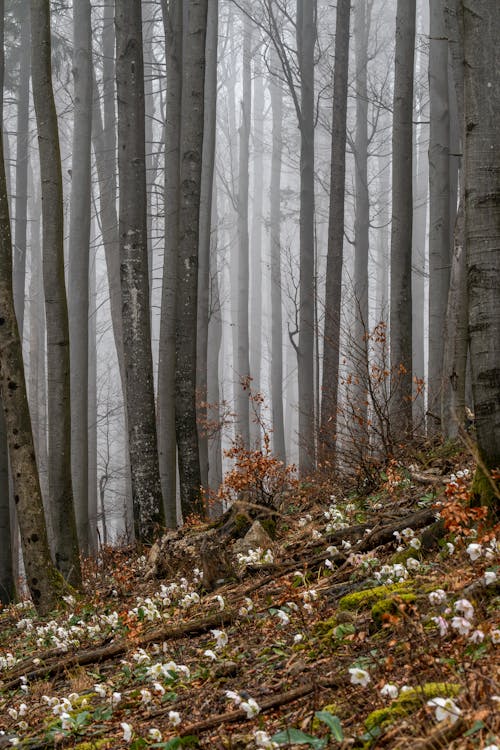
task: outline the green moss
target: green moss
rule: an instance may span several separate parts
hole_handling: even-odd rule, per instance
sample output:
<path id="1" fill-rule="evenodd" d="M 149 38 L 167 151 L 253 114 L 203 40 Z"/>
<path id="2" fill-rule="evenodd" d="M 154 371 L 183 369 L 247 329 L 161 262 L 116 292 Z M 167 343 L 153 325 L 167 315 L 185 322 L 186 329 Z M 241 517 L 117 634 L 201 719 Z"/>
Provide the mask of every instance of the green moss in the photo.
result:
<path id="1" fill-rule="evenodd" d="M 261 525 L 263 528 L 272 539 L 274 539 L 276 534 L 276 523 L 274 519 L 270 518 L 266 518 L 260 520 Z"/>
<path id="2" fill-rule="evenodd" d="M 404 692 L 395 699 L 390 706 L 376 710 L 369 714 L 364 723 L 368 732 L 376 727 L 383 729 L 392 724 L 399 718 L 405 717 L 418 709 L 428 700 L 438 697 L 453 697 L 457 696 L 461 689 L 460 685 L 452 683 L 428 683 L 420 687 L 416 687 Z"/>
<path id="3" fill-rule="evenodd" d="M 339 600 L 339 610 L 353 610 L 366 609 L 371 607 L 378 601 L 382 599 L 386 599 L 393 594 L 406 594 L 411 586 L 411 582 L 404 582 L 395 584 L 379 586 L 370 589 L 366 589 L 346 595 Z"/>
<path id="4" fill-rule="evenodd" d="M 497 494 L 496 495 L 490 480 L 483 470 L 478 466 L 475 472 L 471 488 L 471 503 L 474 507 L 480 505 L 488 507 L 492 513 L 497 512 L 500 508 L 500 501 Z"/>
<path id="5" fill-rule="evenodd" d="M 324 712 L 328 713 L 333 716 L 339 716 L 339 707 L 335 704 L 329 704 L 319 709 Z M 311 726 L 311 730 L 312 734 L 317 733 L 320 729 L 325 727 L 324 722 L 320 721 L 318 718 L 314 717 Z"/>
<path id="6" fill-rule="evenodd" d="M 400 602 L 413 603 L 416 599 L 416 595 L 413 593 L 401 593 L 399 594 L 394 594 L 391 596 L 380 600 L 374 604 L 371 610 L 372 620 L 381 628 L 383 621 L 383 616 L 387 614 L 397 614 Z"/>
<path id="7" fill-rule="evenodd" d="M 312 630 L 315 635 L 323 636 L 334 630 L 337 623 L 337 618 L 334 616 L 322 621 L 318 621 L 313 624 Z"/>
<path id="8" fill-rule="evenodd" d="M 420 556 L 419 552 L 412 547 L 408 547 L 402 551 L 394 554 L 389 558 L 389 564 L 393 565 L 397 563 L 404 564 L 410 558 L 419 558 Z"/>
<path id="9" fill-rule="evenodd" d="M 250 526 L 250 522 L 247 516 L 243 514 L 239 514 L 235 516 L 234 522 L 237 531 L 241 536 L 247 531 Z"/>
<path id="10" fill-rule="evenodd" d="M 110 744 L 111 740 L 107 739 L 98 739 L 100 740 L 85 741 L 74 746 L 74 750 L 102 750 L 105 748 L 110 748 L 111 746 Z"/>

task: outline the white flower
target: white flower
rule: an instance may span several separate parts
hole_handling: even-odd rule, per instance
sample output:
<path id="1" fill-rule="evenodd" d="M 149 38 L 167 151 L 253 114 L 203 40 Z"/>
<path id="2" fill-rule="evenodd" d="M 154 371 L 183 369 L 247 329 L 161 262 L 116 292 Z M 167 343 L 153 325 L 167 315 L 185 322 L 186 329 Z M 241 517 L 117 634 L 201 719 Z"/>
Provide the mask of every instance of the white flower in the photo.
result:
<path id="1" fill-rule="evenodd" d="M 18 711 L 14 708 L 10 708 L 6 711 L 9 715 L 14 721 L 17 720 L 18 716 Z"/>
<path id="2" fill-rule="evenodd" d="M 294 635 L 294 643 L 300 643 L 303 639 L 304 638 L 303 634 L 299 633 L 298 633 Z"/>
<path id="3" fill-rule="evenodd" d="M 439 628 L 440 632 L 440 636 L 443 637 L 447 634 L 448 630 L 448 624 L 446 620 L 442 617 L 440 616 L 436 616 L 438 617 L 432 617 L 431 619 Z"/>
<path id="4" fill-rule="evenodd" d="M 339 548 L 333 545 L 331 545 L 326 548 L 326 552 L 330 555 L 338 555 L 339 553 Z"/>
<path id="5" fill-rule="evenodd" d="M 472 562 L 473 562 L 480 558 L 482 553 L 482 548 L 481 544 L 475 543 L 470 543 L 466 549 L 466 551 L 470 558 Z"/>
<path id="6" fill-rule="evenodd" d="M 178 726 L 181 722 L 181 717 L 178 711 L 169 710 L 168 716 L 170 723 L 174 726 Z"/>
<path id="7" fill-rule="evenodd" d="M 312 538 L 316 540 L 321 539 L 322 535 L 321 534 L 317 529 L 313 529 L 312 534 Z"/>
<path id="8" fill-rule="evenodd" d="M 153 688 L 155 692 L 161 694 L 159 695 L 164 695 L 165 693 L 165 689 L 162 684 L 158 682 L 154 682 L 153 684 Z"/>
<path id="9" fill-rule="evenodd" d="M 351 544 L 350 542 L 346 540 L 342 540 L 341 544 L 342 548 L 346 550 L 350 550 L 352 545 Z"/>
<path id="10" fill-rule="evenodd" d="M 216 660 L 217 658 L 217 656 L 213 650 L 209 649 L 208 649 L 204 651 L 203 655 L 208 658 L 209 658 L 212 660 Z"/>
<path id="11" fill-rule="evenodd" d="M 250 719 L 257 715 L 260 711 L 260 708 L 256 701 L 252 698 L 248 698 L 248 701 L 241 702 L 240 707 L 246 714 L 248 719 Z"/>
<path id="12" fill-rule="evenodd" d="M 481 629 L 477 629 L 472 632 L 472 633 L 469 638 L 470 641 L 476 644 L 481 643 L 484 639 L 485 636 L 483 631 Z"/>
<path id="13" fill-rule="evenodd" d="M 227 634 L 223 631 L 216 629 L 210 630 L 216 641 L 216 650 L 221 649 L 226 646 L 228 642 L 228 638 Z"/>
<path id="14" fill-rule="evenodd" d="M 125 722 L 123 722 L 119 724 L 123 731 L 123 740 L 126 742 L 130 742 L 132 738 L 133 729 L 132 725 Z"/>
<path id="15" fill-rule="evenodd" d="M 441 589 L 437 589 L 429 593 L 428 597 L 431 604 L 436 605 L 442 604 L 446 600 L 447 596 L 445 591 Z"/>
<path id="16" fill-rule="evenodd" d="M 381 696 L 387 697 L 391 699 L 395 699 L 399 694 L 399 690 L 397 686 L 393 684 L 386 683 L 380 692 Z"/>
<path id="17" fill-rule="evenodd" d="M 409 570 L 417 570 L 420 566 L 420 562 L 416 559 L 412 557 L 411 557 L 406 560 L 406 568 Z"/>
<path id="18" fill-rule="evenodd" d="M 493 629 L 490 634 L 492 642 L 495 644 L 500 644 L 500 629 Z"/>
<path id="19" fill-rule="evenodd" d="M 452 618 L 451 624 L 452 628 L 456 629 L 461 635 L 468 635 L 469 632 L 472 626 L 469 620 L 463 617 L 456 616 Z"/>
<path id="20" fill-rule="evenodd" d="M 355 667 L 348 669 L 351 676 L 350 680 L 352 684 L 359 684 L 365 687 L 371 680 L 369 673 L 365 670 Z"/>
<path id="21" fill-rule="evenodd" d="M 462 613 L 465 618 L 469 620 L 472 620 L 474 616 L 474 608 L 472 604 L 466 599 L 461 599 L 456 602 L 454 606 L 456 611 Z"/>
<path id="22" fill-rule="evenodd" d="M 112 706 L 116 706 L 120 702 L 122 698 L 121 693 L 117 692 L 113 692 L 111 698 L 111 702 Z"/>
<path id="23" fill-rule="evenodd" d="M 334 568 L 334 564 L 328 559 L 326 559 L 325 562 L 325 567 L 331 570 L 335 569 Z"/>
<path id="24" fill-rule="evenodd" d="M 421 547 L 421 542 L 420 540 L 416 538 L 412 538 L 409 543 L 409 547 L 410 546 L 416 550 L 419 550 Z"/>
<path id="25" fill-rule="evenodd" d="M 155 742 L 161 742 L 162 740 L 162 735 L 159 729 L 155 728 L 150 728 L 148 732 L 148 736 Z"/>
<path id="26" fill-rule="evenodd" d="M 484 579 L 485 585 L 490 585 L 496 582 L 497 578 L 496 572 L 492 571 L 486 571 L 484 575 Z"/>
<path id="27" fill-rule="evenodd" d="M 275 742 L 273 742 L 267 732 L 259 730 L 254 733 L 254 737 L 256 744 L 258 748 L 263 748 L 263 750 L 274 750 L 274 748 L 278 748 L 280 746 Z"/>
<path id="28" fill-rule="evenodd" d="M 453 555 L 454 551 L 455 551 L 455 547 L 452 543 L 448 542 L 446 545 L 448 553 L 450 556 Z"/>
<path id="29" fill-rule="evenodd" d="M 219 607 L 221 611 L 224 610 L 225 606 L 225 602 L 223 597 L 220 595 L 219 594 L 216 598 L 217 601 L 219 605 Z"/>
<path id="30" fill-rule="evenodd" d="M 495 744 L 490 744 L 483 749 L 486 750 L 500 750 L 499 746 Z"/>
<path id="31" fill-rule="evenodd" d="M 290 620 L 288 615 L 282 610 L 277 610 L 276 615 L 281 621 L 282 625 L 284 626 L 289 624 Z"/>
<path id="32" fill-rule="evenodd" d="M 20 744 L 20 739 L 16 737 L 13 737 L 9 739 L 10 744 L 14 746 L 16 746 Z"/>
<path id="33" fill-rule="evenodd" d="M 21 703 L 19 707 L 19 716 L 24 716 L 27 712 L 28 708 L 26 704 L 25 703 Z"/>
<path id="34" fill-rule="evenodd" d="M 72 719 L 69 713 L 66 712 L 62 712 L 60 716 L 61 720 L 61 726 L 63 730 L 66 730 L 71 729 L 72 725 Z"/>
<path id="35" fill-rule="evenodd" d="M 146 689 L 141 689 L 140 694 L 141 692 L 141 701 L 146 704 L 152 701 L 152 695 L 150 691 Z"/>
<path id="36" fill-rule="evenodd" d="M 428 701 L 427 705 L 435 708 L 436 721 L 442 721 L 449 719 L 452 724 L 457 721 L 461 712 L 460 708 L 449 698 L 436 697 Z"/>
<path id="37" fill-rule="evenodd" d="M 226 692 L 225 690 L 225 695 L 228 700 L 232 700 L 237 706 L 241 703 L 242 699 L 239 694 L 233 691 L 229 690 L 227 690 Z"/>

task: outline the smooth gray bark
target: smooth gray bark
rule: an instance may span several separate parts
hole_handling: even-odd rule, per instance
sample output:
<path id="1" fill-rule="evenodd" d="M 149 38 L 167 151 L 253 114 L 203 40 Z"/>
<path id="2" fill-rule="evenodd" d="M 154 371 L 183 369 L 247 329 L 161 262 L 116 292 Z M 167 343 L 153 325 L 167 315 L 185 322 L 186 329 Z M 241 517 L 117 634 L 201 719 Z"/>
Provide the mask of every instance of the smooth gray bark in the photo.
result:
<path id="1" fill-rule="evenodd" d="M 439 414 L 441 390 L 444 343 L 443 333 L 450 280 L 451 248 L 450 222 L 450 121 L 448 79 L 448 48 L 443 5 L 430 1 L 430 42 L 429 65 L 430 113 L 429 174 L 430 217 L 429 222 L 429 350 L 428 373 L 428 410 L 433 414 Z M 429 422 L 429 431 L 434 432 L 439 431 L 440 423 L 431 418 Z"/>
<path id="2" fill-rule="evenodd" d="M 412 182 L 413 86 L 415 39 L 416 0 L 398 0 L 396 26 L 395 74 L 393 109 L 392 188 L 390 343 L 390 353 L 392 376 L 391 403 L 391 424 L 393 437 L 402 438 L 412 430 L 412 297 L 411 282 L 413 193 Z"/>
<path id="3" fill-rule="evenodd" d="M 251 119 L 252 89 L 251 84 L 251 59 L 252 29 L 250 19 L 245 14 L 243 22 L 242 94 L 240 104 L 241 119 L 239 129 L 238 193 L 237 202 L 238 253 L 237 350 L 237 373 L 240 384 L 236 401 L 237 429 L 243 445 L 246 449 L 250 449 L 250 402 L 249 391 L 250 385 L 249 330 L 249 233 L 248 212 L 249 190 L 249 150 Z"/>
<path id="4" fill-rule="evenodd" d="M 21 337 L 23 333 L 24 322 L 26 266 L 27 233 L 28 219 L 28 194 L 29 128 L 30 61 L 30 11 L 28 2 L 20 3 L 19 11 L 20 15 L 20 45 L 21 55 L 19 71 L 16 134 L 16 191 L 14 203 L 15 218 L 14 225 L 14 297 L 17 316 Z"/>
<path id="5" fill-rule="evenodd" d="M 15 593 L 15 588 L 12 559 L 10 519 L 9 475 L 7 435 L 2 401 L 0 396 L 0 602 L 7 605 L 13 600 Z"/>
<path id="6" fill-rule="evenodd" d="M 175 379 L 176 409 L 176 435 L 178 448 L 181 505 L 184 518 L 192 514 L 203 515 L 205 511 L 200 490 L 201 481 L 196 414 L 196 347 L 199 219 L 204 120 L 205 49 L 208 0 L 194 0 L 189 4 L 184 40 L 182 74 L 182 139 L 180 149 L 180 182 L 179 237 L 177 265 L 176 324 L 176 375 Z"/>
<path id="7" fill-rule="evenodd" d="M 71 447 L 69 331 L 64 269 L 64 241 L 62 177 L 57 116 L 52 85 L 50 5 L 49 0 L 31 0 L 32 72 L 33 94 L 37 126 L 42 194 L 43 248 L 43 272 L 45 299 L 47 342 L 49 465 L 49 491 L 56 565 L 66 579 L 73 585 L 79 586 L 81 575 L 71 475 Z"/>
<path id="8" fill-rule="evenodd" d="M 323 461 L 332 460 L 336 449 L 337 414 L 340 344 L 340 315 L 342 279 L 344 230 L 346 155 L 346 131 L 349 57 L 349 37 L 351 6 L 350 0 L 337 0 L 334 82 L 332 118 L 330 193 L 327 258 L 325 301 L 325 314 L 323 356 L 323 373 L 321 415 L 321 457 Z"/>
<path id="9" fill-rule="evenodd" d="M 166 525 L 170 528 L 175 528 L 177 524 L 176 492 L 177 482 L 177 457 L 175 423 L 175 372 L 176 362 L 175 341 L 177 269 L 177 254 L 179 235 L 180 132 L 181 124 L 182 70 L 182 46 L 183 26 L 182 3 L 176 0 L 163 3 L 163 18 L 166 41 L 166 65 L 167 79 L 165 145 L 165 241 L 159 344 L 158 395 L 158 428 L 160 469 Z"/>
<path id="10" fill-rule="evenodd" d="M 163 520 L 163 513 L 158 456 L 151 343 L 147 238 L 147 222 L 144 85 L 141 6 L 132 0 L 115 0 L 116 70 L 118 113 L 119 219 L 120 272 L 128 428 L 135 534 L 140 541 L 151 541 Z"/>
<path id="11" fill-rule="evenodd" d="M 97 379 L 97 298 L 96 260 L 95 253 L 91 259 L 89 270 L 89 324 L 88 347 L 88 549 L 90 555 L 96 556 L 98 549 L 98 509 L 97 486 L 97 452 L 98 448 L 97 429 L 98 410 Z"/>
<path id="12" fill-rule="evenodd" d="M 286 455 L 283 404 L 283 321 L 282 298 L 281 241 L 281 196 L 283 108 L 283 93 L 275 73 L 278 64 L 276 53 L 272 50 L 272 75 L 270 81 L 270 90 L 272 114 L 272 141 L 270 195 L 270 237 L 271 277 L 271 396 L 273 433 L 272 437 L 273 453 L 285 463 Z"/>
<path id="13" fill-rule="evenodd" d="M 19 520 L 27 584 L 34 603 L 40 613 L 46 613 L 57 606 L 63 584 L 52 564 L 45 527 L 43 506 L 35 458 L 22 356 L 22 347 L 15 313 L 12 280 L 12 246 L 3 149 L 3 106 L 4 48 L 3 40 L 4 2 L 0 0 L 0 390 L 11 464 L 14 498 Z"/>
<path id="14" fill-rule="evenodd" d="M 219 428 L 221 416 L 220 409 L 221 393 L 219 367 L 219 361 L 222 342 L 222 328 L 221 305 L 219 289 L 219 272 L 217 260 L 218 234 L 217 190 L 214 183 L 214 193 L 212 203 L 212 225 L 210 253 L 210 312 L 208 325 L 207 360 L 207 398 L 209 405 L 207 412 L 208 424 L 216 426 L 208 442 L 208 486 L 213 492 L 218 489 L 222 481 L 222 436 Z M 213 515 L 223 508 L 211 508 Z"/>
<path id="15" fill-rule="evenodd" d="M 312 0 L 297 0 L 297 36 L 300 84 L 301 88 L 300 97 L 300 240 L 299 321 L 299 339 L 297 355 L 298 362 L 299 454 L 299 471 L 302 476 L 308 475 L 315 468 L 314 357 L 314 275 L 315 271 L 314 230 L 315 201 L 314 194 L 314 118 L 315 107 L 314 90 L 314 55 L 316 36 L 316 3 Z"/>
<path id="16" fill-rule="evenodd" d="M 72 151 L 72 179 L 70 216 L 68 290 L 70 342 L 71 420 L 71 469 L 79 545 L 83 554 L 88 554 L 89 547 L 88 470 L 88 395 L 89 291 L 88 285 L 89 273 L 91 188 L 92 85 L 91 13 L 90 0 L 79 0 L 73 7 L 73 68 L 74 90 L 74 121 Z"/>
<path id="17" fill-rule="evenodd" d="M 462 0 L 464 20 L 465 88 L 465 236 L 467 259 L 467 283 L 469 303 L 469 331 L 475 418 L 478 444 L 481 457 L 488 469 L 498 468 L 500 464 L 500 301 L 500 131 L 498 125 L 498 114 L 500 107 L 500 17 L 496 0 Z"/>
<path id="18" fill-rule="evenodd" d="M 208 411 L 214 408 L 206 405 L 213 403 L 208 395 L 208 356 L 218 357 L 218 350 L 214 353 L 209 353 L 209 334 L 210 318 L 215 312 L 211 304 L 212 290 L 212 278 L 217 276 L 216 254 L 212 254 L 212 228 L 216 132 L 218 21 L 218 0 L 212 0 L 208 8 L 207 25 L 204 118 L 205 116 L 202 163 L 202 176 L 200 206 L 200 227 L 198 291 L 197 344 L 197 384 L 200 464 L 202 487 L 209 486 L 210 460 L 209 462 Z M 216 305 L 219 299 L 216 295 Z"/>

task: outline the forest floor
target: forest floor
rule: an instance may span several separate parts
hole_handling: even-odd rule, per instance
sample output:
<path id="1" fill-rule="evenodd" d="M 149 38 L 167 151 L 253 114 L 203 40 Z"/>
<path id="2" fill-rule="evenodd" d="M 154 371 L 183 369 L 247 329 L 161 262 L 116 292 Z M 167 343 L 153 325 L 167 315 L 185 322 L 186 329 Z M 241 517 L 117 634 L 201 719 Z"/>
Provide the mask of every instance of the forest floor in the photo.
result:
<path id="1" fill-rule="evenodd" d="M 85 591 L 79 599 L 68 598 L 51 618 L 39 619 L 28 601 L 0 610 L 0 748 L 14 746 L 32 748 L 168 748 L 189 747 L 233 749 L 285 747 L 340 748 L 439 749 L 494 748 L 500 745 L 500 554 L 492 530 L 471 531 L 478 520 L 464 505 L 473 466 L 467 456 L 437 451 L 413 457 L 411 467 L 396 463 L 380 476 L 379 485 L 367 496 L 333 486 L 311 487 L 288 501 L 277 522 L 271 553 L 250 555 L 246 565 L 240 559 L 239 578 L 204 592 L 199 571 L 189 562 L 171 579 L 147 579 L 148 558 L 129 549 L 106 550 L 97 562 L 85 565 Z M 439 507 L 450 528 L 434 522 Z"/>

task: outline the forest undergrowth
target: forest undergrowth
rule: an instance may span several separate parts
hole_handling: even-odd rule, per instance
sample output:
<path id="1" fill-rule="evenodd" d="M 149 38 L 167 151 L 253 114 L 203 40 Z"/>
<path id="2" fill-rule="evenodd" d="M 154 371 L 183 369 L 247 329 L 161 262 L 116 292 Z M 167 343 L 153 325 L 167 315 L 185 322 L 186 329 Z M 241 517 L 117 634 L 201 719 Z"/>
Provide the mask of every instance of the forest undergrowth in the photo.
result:
<path id="1" fill-rule="evenodd" d="M 39 619 L 28 601 L 0 610 L 0 747 L 53 748 L 170 748 L 191 747 L 242 750 L 253 748 L 378 748 L 431 750 L 441 748 L 492 750 L 500 745 L 499 622 L 500 582 L 499 531 L 480 509 L 469 507 L 473 464 L 465 454 L 435 447 L 380 470 L 378 484 L 369 495 L 318 479 L 294 489 L 279 512 L 270 547 L 251 550 L 235 558 L 234 575 L 209 592 L 203 588 L 202 571 L 187 560 L 172 578 L 151 577 L 147 550 L 141 554 L 130 548 L 104 550 L 97 561 L 85 563 L 85 593 L 67 598 L 50 618 Z M 189 525 L 182 531 L 186 541 L 201 528 Z"/>

